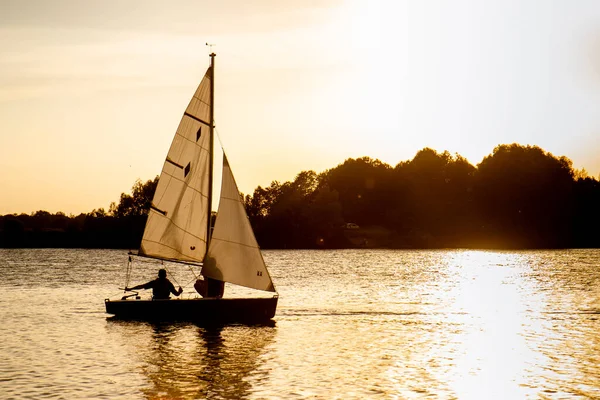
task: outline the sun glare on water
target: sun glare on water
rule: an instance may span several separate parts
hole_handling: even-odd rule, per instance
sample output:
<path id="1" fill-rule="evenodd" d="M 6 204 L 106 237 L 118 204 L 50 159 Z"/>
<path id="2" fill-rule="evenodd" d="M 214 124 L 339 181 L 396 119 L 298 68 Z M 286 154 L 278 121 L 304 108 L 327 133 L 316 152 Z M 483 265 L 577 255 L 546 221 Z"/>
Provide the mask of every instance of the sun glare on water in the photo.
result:
<path id="1" fill-rule="evenodd" d="M 460 275 L 459 284 L 447 293 L 454 299 L 453 310 L 449 313 L 450 318 L 462 325 L 462 333 L 455 343 L 455 365 L 445 379 L 460 399 L 500 398 L 522 398 L 535 393 L 533 378 L 542 374 L 539 366 L 547 364 L 541 353 L 532 347 L 528 339 L 532 332 L 539 330 L 540 319 L 536 319 L 535 315 L 540 313 L 543 302 L 538 291 L 530 289 L 535 283 L 523 273 L 523 263 L 526 259 L 517 254 L 489 252 L 485 251 L 468 251 L 460 253 L 452 253 L 449 266 L 455 275 Z"/>

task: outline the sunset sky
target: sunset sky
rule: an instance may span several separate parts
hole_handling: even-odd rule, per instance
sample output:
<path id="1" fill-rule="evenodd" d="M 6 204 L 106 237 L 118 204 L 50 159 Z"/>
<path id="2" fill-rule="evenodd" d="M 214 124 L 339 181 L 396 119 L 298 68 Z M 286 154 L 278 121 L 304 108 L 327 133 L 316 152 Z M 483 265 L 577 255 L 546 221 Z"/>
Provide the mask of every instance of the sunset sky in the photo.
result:
<path id="1" fill-rule="evenodd" d="M 600 1 L 498 0 L 347 0 L 278 0 L 164 1 L 150 0 L 56 1 L 0 0 L 0 214 L 45 211 L 75 214 L 109 206 L 139 178 L 145 181 L 159 174 L 176 127 L 209 62 L 207 42 L 216 44 L 216 125 L 241 191 L 251 193 L 256 186 L 293 179 L 300 170 L 324 171 L 351 157 L 369 156 L 393 165 L 413 157 L 423 146 L 461 154 L 475 165 L 499 143 L 535 144 L 556 155 L 565 155 L 595 178 L 600 175 Z"/>

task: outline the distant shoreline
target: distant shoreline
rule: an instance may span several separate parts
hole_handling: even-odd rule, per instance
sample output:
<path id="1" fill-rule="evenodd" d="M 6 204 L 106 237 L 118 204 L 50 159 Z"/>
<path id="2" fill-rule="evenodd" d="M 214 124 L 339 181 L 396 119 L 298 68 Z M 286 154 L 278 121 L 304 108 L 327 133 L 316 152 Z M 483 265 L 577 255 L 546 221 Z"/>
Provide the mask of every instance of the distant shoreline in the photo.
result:
<path id="1" fill-rule="evenodd" d="M 475 167 L 461 156 L 426 148 L 418 152 L 413 159 L 392 166 L 367 157 L 352 159 L 324 172 L 301 171 L 292 182 L 273 182 L 267 187 L 259 187 L 243 198 L 245 210 L 259 246 L 264 249 L 461 249 L 527 250 L 545 249 L 600 248 L 600 182 L 583 171 L 573 169 L 571 161 L 565 157 L 557 157 L 536 146 L 512 144 L 498 146 Z M 157 177 L 146 182 L 136 181 L 130 194 L 122 193 L 118 203 L 112 203 L 108 211 L 101 209 L 76 216 L 40 211 L 30 214 L 0 216 L 0 248 L 90 248 L 135 249 L 139 247 L 158 181 Z"/>
<path id="2" fill-rule="evenodd" d="M 427 233 L 419 232 L 408 235 L 400 235 L 395 231 L 376 225 L 350 229 L 338 228 L 330 237 L 336 237 L 335 242 L 329 243 L 325 240 L 316 241 L 312 246 L 287 246 L 283 238 L 283 246 L 260 246 L 264 250 L 332 250 L 355 249 L 410 250 L 473 250 L 506 251 L 535 250 L 598 249 L 600 245 L 589 243 L 572 243 L 568 246 L 550 246 L 546 245 L 532 246 L 519 245 L 518 241 L 508 244 L 500 238 L 480 236 L 476 238 L 458 237 L 436 237 Z M 127 225 L 130 229 L 124 229 L 121 222 L 115 221 L 103 230 L 80 231 L 59 229 L 41 230 L 26 229 L 10 232 L 0 229 L 0 249 L 45 249 L 50 248 L 83 249 L 137 250 L 140 246 L 145 218 L 129 218 Z M 88 228 L 95 225 L 88 221 Z"/>

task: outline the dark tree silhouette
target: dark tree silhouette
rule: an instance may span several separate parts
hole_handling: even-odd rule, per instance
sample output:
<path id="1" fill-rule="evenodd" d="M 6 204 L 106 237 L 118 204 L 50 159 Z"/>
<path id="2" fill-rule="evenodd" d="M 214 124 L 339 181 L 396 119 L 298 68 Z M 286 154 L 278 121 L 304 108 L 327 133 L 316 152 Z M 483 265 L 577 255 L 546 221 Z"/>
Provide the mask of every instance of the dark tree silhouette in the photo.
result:
<path id="1" fill-rule="evenodd" d="M 388 165 L 378 160 L 374 160 L 367 157 L 356 159 L 348 159 L 342 164 L 324 173 L 323 180 L 331 190 L 339 193 L 339 200 L 342 207 L 342 215 L 345 221 L 359 224 L 384 224 L 387 218 L 387 212 L 394 203 L 397 197 L 396 188 L 393 181 L 393 169 Z"/>
<path id="2" fill-rule="evenodd" d="M 484 158 L 477 168 L 475 189 L 480 213 L 480 221 L 482 225 L 482 236 L 504 247 L 565 247 L 570 245 L 573 196 L 573 171 L 571 161 L 564 157 L 558 158 L 536 146 L 522 146 L 514 144 L 495 147 L 493 154 Z"/>
<path id="3" fill-rule="evenodd" d="M 553 156 L 536 146 L 499 145 L 475 167 L 463 157 L 426 148 L 419 151 L 412 160 L 400 162 L 394 168 L 378 160 L 366 157 L 346 160 L 339 165 L 320 174 L 304 170 L 291 182 L 274 182 L 268 187 L 257 187 L 252 194 L 243 198 L 247 213 L 262 248 L 335 248 L 358 247 L 425 248 L 456 247 L 485 248 L 529 248 L 600 247 L 600 182 L 583 171 L 574 171 L 570 159 Z M 159 177 L 145 182 L 136 181 L 130 194 L 122 193 L 118 204 L 112 203 L 108 212 L 101 208 L 76 216 L 38 211 L 30 214 L 0 216 L 0 247 L 47 247 L 138 248 L 148 212 Z"/>
<path id="4" fill-rule="evenodd" d="M 404 224 L 405 230 L 403 234 L 411 237 L 411 245 L 419 247 L 429 247 L 465 245 L 464 241 L 470 236 L 472 218 L 472 190 L 475 168 L 459 155 L 453 156 L 449 152 L 439 153 L 429 148 L 425 148 L 417 153 L 411 161 L 401 163 L 396 166 L 396 173 L 400 181 L 404 182 L 403 198 L 400 205 L 404 211 L 400 211 L 398 223 L 402 225 L 402 219 L 407 220 Z"/>
<path id="5" fill-rule="evenodd" d="M 158 183 L 158 176 L 156 176 L 154 180 L 149 180 L 143 183 L 139 180 L 136 181 L 132 188 L 132 194 L 130 195 L 122 192 L 119 204 L 111 203 L 109 210 L 109 214 L 119 218 L 122 217 L 147 215 L 149 211 L 156 187 Z"/>
<path id="6" fill-rule="evenodd" d="M 573 198 L 574 198 L 572 211 L 573 215 L 572 226 L 572 245 L 580 247 L 596 247 L 600 246 L 600 181 L 589 177 L 581 177 L 574 183 Z"/>
<path id="7" fill-rule="evenodd" d="M 293 182 L 287 182 L 281 186 L 278 182 L 273 182 L 269 188 L 264 189 L 260 187 L 255 190 L 254 195 L 246 197 L 246 209 L 258 239 L 262 246 L 280 248 L 309 248 L 329 246 L 339 240 L 339 227 L 343 221 L 341 217 L 341 210 L 336 193 L 330 191 L 328 187 L 322 183 L 322 176 L 318 176 L 314 171 L 302 171 Z"/>

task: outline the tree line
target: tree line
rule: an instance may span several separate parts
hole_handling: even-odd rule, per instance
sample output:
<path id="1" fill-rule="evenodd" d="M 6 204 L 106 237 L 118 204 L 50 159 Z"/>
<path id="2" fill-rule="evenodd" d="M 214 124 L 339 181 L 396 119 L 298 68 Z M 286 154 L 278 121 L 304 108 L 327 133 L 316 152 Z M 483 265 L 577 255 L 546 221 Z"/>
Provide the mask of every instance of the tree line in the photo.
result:
<path id="1" fill-rule="evenodd" d="M 463 157 L 427 148 L 420 150 L 412 160 L 404 161 L 394 166 L 366 157 L 350 159 L 335 167 L 318 174 L 313 171 L 301 171 L 293 181 L 282 183 L 275 181 L 268 187 L 258 187 L 243 199 L 258 241 L 262 248 L 343 248 L 366 247 L 403 248 L 549 248 L 600 247 L 600 182 L 585 172 L 575 170 L 568 158 L 555 156 L 538 147 L 511 144 L 498 146 L 475 167 Z M 138 248 L 157 179 L 145 183 L 136 182 L 131 195 L 123 193 L 118 204 L 114 202 L 107 213 L 102 209 L 71 217 L 39 211 L 31 215 L 8 215 L 0 218 L 0 246 Z"/>
<path id="2" fill-rule="evenodd" d="M 139 180 L 134 183 L 131 194 L 122 193 L 118 203 L 112 202 L 107 212 L 104 208 L 95 209 L 88 213 L 67 216 L 61 212 L 54 214 L 42 210 L 29 214 L 16 214 L 0 216 L 0 247 L 17 247 L 38 248 L 42 247 L 65 248 L 114 248 L 135 249 L 139 246 L 154 192 L 158 182 L 158 176 L 153 180 L 149 180 L 145 183 Z"/>

